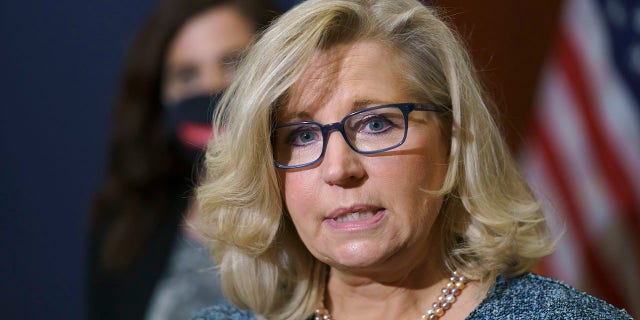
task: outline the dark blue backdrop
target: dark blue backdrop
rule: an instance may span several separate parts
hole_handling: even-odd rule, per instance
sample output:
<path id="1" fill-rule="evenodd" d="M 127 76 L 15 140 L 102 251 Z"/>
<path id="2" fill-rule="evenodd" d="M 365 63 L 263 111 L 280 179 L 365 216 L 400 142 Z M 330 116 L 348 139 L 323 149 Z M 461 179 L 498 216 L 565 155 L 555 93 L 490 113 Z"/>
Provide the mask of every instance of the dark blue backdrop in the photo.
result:
<path id="1" fill-rule="evenodd" d="M 85 225 L 89 201 L 103 173 L 109 124 L 110 105 L 122 58 L 129 40 L 141 21 L 151 10 L 155 0 L 132 1 L 118 0 L 96 1 L 63 0 L 53 1 L 3 1 L 0 10 L 0 70 L 2 82 L 0 125 L 0 212 L 2 217 L 0 235 L 0 270 L 2 277 L 0 283 L 1 319 L 84 319 Z"/>
<path id="2" fill-rule="evenodd" d="M 91 1 L 67 0 L 30 2 L 2 0 L 0 4 L 0 169 L 0 314 L 2 319 L 84 319 L 86 217 L 90 199 L 103 175 L 110 121 L 110 107 L 124 52 L 136 29 L 155 4 L 157 0 L 113 0 Z M 293 0 L 276 0 L 286 7 Z"/>

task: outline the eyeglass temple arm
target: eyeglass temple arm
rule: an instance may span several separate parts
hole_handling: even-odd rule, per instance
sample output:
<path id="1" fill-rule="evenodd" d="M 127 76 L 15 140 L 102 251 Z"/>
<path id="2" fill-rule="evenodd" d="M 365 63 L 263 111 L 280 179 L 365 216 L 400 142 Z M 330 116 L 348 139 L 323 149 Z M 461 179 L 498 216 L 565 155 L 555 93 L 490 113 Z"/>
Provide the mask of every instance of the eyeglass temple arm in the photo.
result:
<path id="1" fill-rule="evenodd" d="M 431 104 L 425 103 L 420 104 L 416 103 L 415 106 L 415 110 L 425 111 L 442 112 L 446 112 L 450 110 L 450 108 L 444 106 Z"/>

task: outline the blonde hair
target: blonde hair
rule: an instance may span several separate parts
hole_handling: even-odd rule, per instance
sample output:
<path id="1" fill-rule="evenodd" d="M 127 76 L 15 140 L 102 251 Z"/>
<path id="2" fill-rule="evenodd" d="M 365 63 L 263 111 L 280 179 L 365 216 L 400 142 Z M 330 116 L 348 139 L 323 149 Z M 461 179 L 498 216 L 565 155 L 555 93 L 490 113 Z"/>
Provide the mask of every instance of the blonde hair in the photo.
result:
<path id="1" fill-rule="evenodd" d="M 378 42 L 392 48 L 402 61 L 407 84 L 414 97 L 449 108 L 449 112 L 442 118 L 451 141 L 447 176 L 441 190 L 431 192 L 444 196 L 445 200 L 439 218 L 445 230 L 443 259 L 448 267 L 487 284 L 498 274 L 513 276 L 527 272 L 539 258 L 549 253 L 551 249 L 546 223 L 535 199 L 517 169 L 490 114 L 487 101 L 464 48 L 456 36 L 438 16 L 436 12 L 414 0 L 311 0 L 301 4 L 278 19 L 252 48 L 241 65 L 236 79 L 221 102 L 213 124 L 227 128 L 207 149 L 206 163 L 207 177 L 197 190 L 202 222 L 197 228 L 209 239 L 213 255 L 219 267 L 224 292 L 232 302 L 242 308 L 249 308 L 260 317 L 280 319 L 300 319 L 310 315 L 324 294 L 326 268 L 305 249 L 285 211 L 273 161 L 270 139 L 275 110 L 286 98 L 289 89 L 298 79 L 315 52 L 341 44 L 365 40 Z"/>

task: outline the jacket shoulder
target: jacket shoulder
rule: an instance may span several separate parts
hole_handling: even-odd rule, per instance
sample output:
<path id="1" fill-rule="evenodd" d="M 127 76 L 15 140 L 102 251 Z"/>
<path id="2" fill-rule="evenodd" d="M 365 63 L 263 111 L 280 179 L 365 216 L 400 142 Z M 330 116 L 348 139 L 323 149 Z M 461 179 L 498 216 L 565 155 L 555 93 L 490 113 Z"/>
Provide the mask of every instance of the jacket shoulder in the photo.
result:
<path id="1" fill-rule="evenodd" d="M 239 308 L 226 302 L 214 305 L 213 305 L 197 312 L 192 318 L 192 320 L 256 320 L 256 317 L 248 310 L 239 309 Z"/>
<path id="2" fill-rule="evenodd" d="M 467 319 L 471 320 L 490 319 L 521 319 L 525 318 L 546 319 L 632 319 L 630 315 L 604 301 L 583 292 L 577 290 L 568 285 L 553 279 L 533 274 L 526 274 L 512 278 L 498 277 L 492 286 L 483 302 L 475 309 Z"/>

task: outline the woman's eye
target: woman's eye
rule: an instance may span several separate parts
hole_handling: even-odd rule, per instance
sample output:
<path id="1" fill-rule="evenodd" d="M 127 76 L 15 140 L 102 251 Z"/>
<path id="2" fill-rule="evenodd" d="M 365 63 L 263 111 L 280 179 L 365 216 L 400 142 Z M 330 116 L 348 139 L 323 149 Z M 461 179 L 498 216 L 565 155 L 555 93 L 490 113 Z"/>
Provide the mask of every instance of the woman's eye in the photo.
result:
<path id="1" fill-rule="evenodd" d="M 182 86 L 186 86 L 191 84 L 197 80 L 198 76 L 198 70 L 193 67 L 185 67 L 178 69 L 173 72 L 169 75 L 170 82 L 174 83 L 176 85 Z"/>
<path id="2" fill-rule="evenodd" d="M 231 74 L 235 73 L 241 60 L 242 56 L 241 52 L 237 51 L 233 51 L 222 58 L 222 64 L 226 72 Z"/>
<path id="3" fill-rule="evenodd" d="M 368 122 L 366 126 L 367 126 L 367 129 L 374 132 L 383 130 L 385 128 L 385 124 L 383 121 L 377 120 L 373 120 L 369 122 Z"/>
<path id="4" fill-rule="evenodd" d="M 393 125 L 390 121 L 384 117 L 377 116 L 374 116 L 363 119 L 361 127 L 358 131 L 362 132 L 371 133 L 376 133 L 383 132 L 389 129 Z"/>
<path id="5" fill-rule="evenodd" d="M 314 140 L 315 136 L 313 133 L 309 132 L 303 132 L 299 134 L 297 140 L 298 141 L 303 144 L 309 143 L 310 142 Z"/>
<path id="6" fill-rule="evenodd" d="M 296 146 L 305 146 L 320 140 L 319 135 L 321 133 L 316 130 L 308 128 L 301 128 L 297 130 L 293 130 L 288 136 L 287 141 L 289 145 Z"/>

